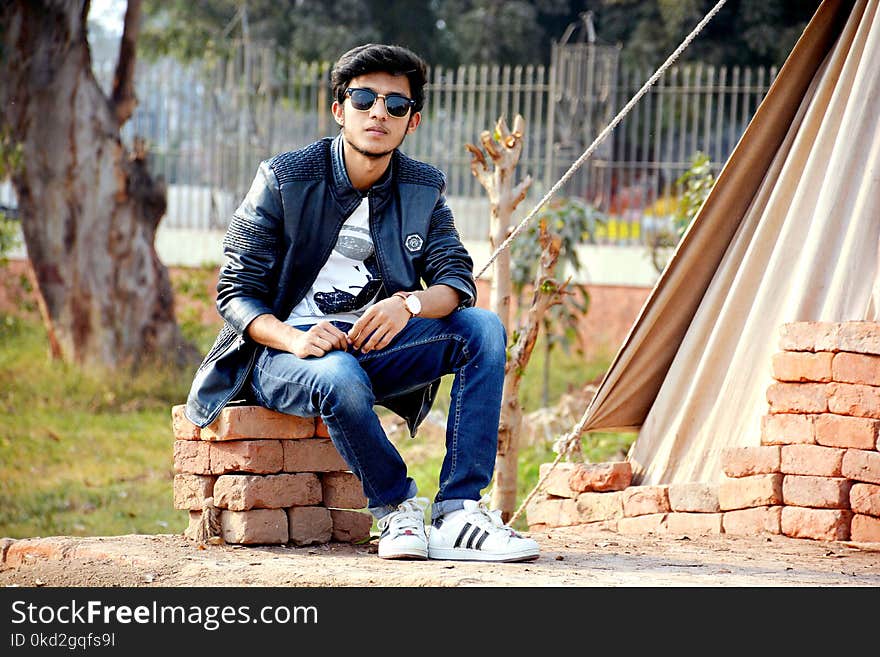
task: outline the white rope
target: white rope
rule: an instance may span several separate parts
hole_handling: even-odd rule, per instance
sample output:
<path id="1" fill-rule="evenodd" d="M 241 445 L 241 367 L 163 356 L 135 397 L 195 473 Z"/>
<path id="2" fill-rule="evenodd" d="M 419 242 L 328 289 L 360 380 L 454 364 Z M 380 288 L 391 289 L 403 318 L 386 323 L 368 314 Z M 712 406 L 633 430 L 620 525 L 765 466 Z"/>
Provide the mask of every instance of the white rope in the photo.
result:
<path id="1" fill-rule="evenodd" d="M 721 8 L 727 0 L 719 0 L 676 49 L 614 118 L 611 122 L 559 180 L 536 205 L 495 251 L 475 278 L 479 279 L 503 250 L 507 248 L 528 223 L 547 202 L 567 181 L 595 150 L 647 91 L 672 64 Z M 557 456 L 535 486 L 512 516 L 507 521 L 511 526 L 544 483 L 563 456 L 571 451 L 574 441 L 579 440 L 587 419 L 588 406 L 580 420 L 564 439 L 559 441 L 560 448 Z"/>
<path id="2" fill-rule="evenodd" d="M 501 245 L 496 249 L 487 262 L 475 277 L 478 280 L 500 255 L 549 200 L 571 177 L 590 156 L 640 99 L 659 78 L 674 62 L 711 19 L 725 5 L 726 0 L 720 0 L 710 11 L 667 59 L 597 137 L 581 156 L 574 162 L 568 170 L 534 207 L 530 212 L 515 228 Z"/>

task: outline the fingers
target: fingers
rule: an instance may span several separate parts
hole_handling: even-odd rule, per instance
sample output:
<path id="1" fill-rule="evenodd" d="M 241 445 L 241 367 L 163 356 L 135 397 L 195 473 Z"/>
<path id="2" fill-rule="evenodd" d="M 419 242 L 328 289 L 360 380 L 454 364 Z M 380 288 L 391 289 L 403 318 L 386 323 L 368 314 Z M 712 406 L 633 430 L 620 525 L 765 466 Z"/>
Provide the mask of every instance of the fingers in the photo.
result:
<path id="1" fill-rule="evenodd" d="M 319 357 L 330 351 L 338 349 L 345 351 L 348 347 L 348 342 L 346 334 L 330 323 L 325 321 L 312 326 L 306 332 L 302 332 L 297 335 L 290 350 L 295 355 L 302 358 L 312 356 Z"/>
<path id="2" fill-rule="evenodd" d="M 334 349 L 347 350 L 348 346 L 348 342 L 347 335 L 334 325 L 326 321 L 322 321 L 312 327 L 309 332 L 314 331 L 316 337 L 326 342 L 329 346 L 325 348 L 325 352 Z"/>
<path id="3" fill-rule="evenodd" d="M 408 312 L 396 303 L 387 303 L 383 301 L 371 306 L 357 321 L 347 335 L 350 345 L 364 353 L 386 347 L 406 324 L 408 319 Z"/>
<path id="4" fill-rule="evenodd" d="M 362 353 L 366 353 L 375 350 L 379 350 L 385 348 L 400 331 L 389 327 L 387 330 L 378 330 L 372 333 L 361 349 Z"/>

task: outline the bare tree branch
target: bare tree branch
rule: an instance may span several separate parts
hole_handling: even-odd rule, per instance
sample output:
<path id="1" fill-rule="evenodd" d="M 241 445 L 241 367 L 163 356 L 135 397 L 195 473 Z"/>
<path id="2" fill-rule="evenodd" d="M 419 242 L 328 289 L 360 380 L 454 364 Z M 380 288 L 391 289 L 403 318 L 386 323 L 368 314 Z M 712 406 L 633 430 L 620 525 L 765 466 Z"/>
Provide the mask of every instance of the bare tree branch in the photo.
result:
<path id="1" fill-rule="evenodd" d="M 111 99 L 119 125 L 122 126 L 133 114 L 137 101 L 134 91 L 134 74 L 136 59 L 136 48 L 140 29 L 142 0 L 128 0 L 124 23 L 124 29 L 120 45 L 119 57 L 113 83 Z"/>

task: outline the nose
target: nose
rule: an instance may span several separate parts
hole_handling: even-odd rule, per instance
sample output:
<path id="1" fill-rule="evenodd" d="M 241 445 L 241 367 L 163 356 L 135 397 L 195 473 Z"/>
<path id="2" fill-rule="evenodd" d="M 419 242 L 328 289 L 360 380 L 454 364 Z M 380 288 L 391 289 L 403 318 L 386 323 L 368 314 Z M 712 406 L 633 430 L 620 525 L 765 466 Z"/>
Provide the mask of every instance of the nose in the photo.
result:
<path id="1" fill-rule="evenodd" d="M 385 104 L 385 97 L 379 94 L 370 111 L 370 117 L 382 120 L 386 120 L 389 116 Z"/>

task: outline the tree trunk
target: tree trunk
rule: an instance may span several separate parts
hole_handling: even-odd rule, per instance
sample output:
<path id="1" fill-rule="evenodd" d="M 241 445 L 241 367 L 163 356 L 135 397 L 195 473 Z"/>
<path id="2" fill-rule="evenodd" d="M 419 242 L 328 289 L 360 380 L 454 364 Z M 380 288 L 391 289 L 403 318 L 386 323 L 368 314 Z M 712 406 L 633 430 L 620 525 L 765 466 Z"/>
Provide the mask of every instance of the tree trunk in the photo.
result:
<path id="1" fill-rule="evenodd" d="M 491 506 L 502 511 L 502 518 L 505 522 L 510 519 L 516 507 L 518 451 L 520 433 L 522 422 L 522 408 L 519 398 L 520 385 L 534 347 L 543 318 L 553 305 L 558 304 L 566 286 L 557 284 L 553 278 L 561 247 L 561 237 L 550 234 L 542 223 L 540 237 L 542 249 L 541 261 L 534 282 L 532 303 L 509 350 L 510 354 L 505 375 L 503 394 L 502 417 L 504 421 L 500 423 L 498 453 L 508 457 L 497 461 Z"/>
<path id="2" fill-rule="evenodd" d="M 120 127 L 135 108 L 132 77 L 141 0 L 130 0 L 112 100 L 103 93 L 93 75 L 86 31 L 88 4 L 85 0 L 12 0 L 0 8 L 0 80 L 0 123 L 10 126 L 14 139 L 23 145 L 24 166 L 12 176 L 18 199 L 25 243 L 45 309 L 46 326 L 57 342 L 58 355 L 66 361 L 118 366 L 156 355 L 182 363 L 191 361 L 195 352 L 182 338 L 175 320 L 169 275 L 153 247 L 157 226 L 165 211 L 165 189 L 149 175 L 142 147 L 129 154 L 120 139 Z"/>
<path id="3" fill-rule="evenodd" d="M 506 240 L 510 233 L 512 213 L 524 198 L 532 181 L 529 176 L 514 186 L 514 174 L 523 146 L 524 120 L 521 115 L 516 115 L 511 133 L 503 116 L 497 121 L 494 134 L 487 131 L 481 132 L 481 143 L 493 164 L 491 172 L 482 150 L 473 144 L 464 145 L 472 156 L 471 171 L 488 193 L 490 204 L 490 245 L 493 251 Z M 492 507 L 502 509 L 502 515 L 510 515 L 514 510 L 517 472 L 516 436 L 521 420 L 518 398 L 518 381 L 512 390 L 509 384 L 512 361 L 508 360 L 502 402 Z M 505 250 L 495 259 L 490 298 L 490 308 L 499 316 L 510 341 L 510 309 L 512 288 L 509 250 Z M 513 498 L 508 494 L 512 488 Z"/>

